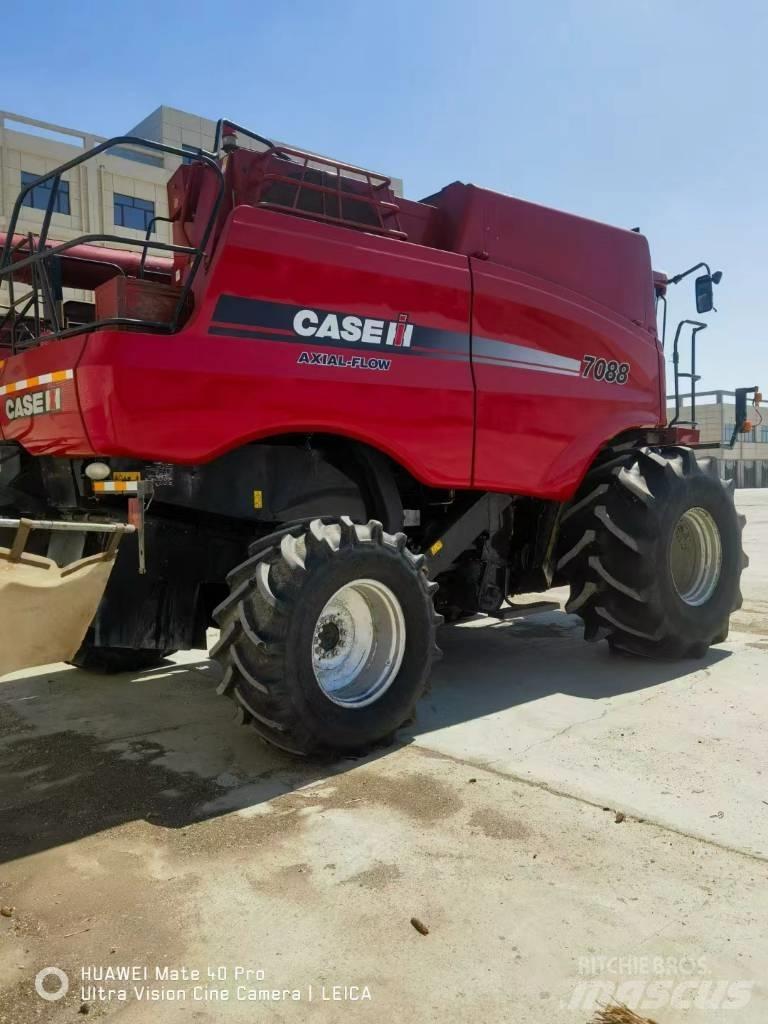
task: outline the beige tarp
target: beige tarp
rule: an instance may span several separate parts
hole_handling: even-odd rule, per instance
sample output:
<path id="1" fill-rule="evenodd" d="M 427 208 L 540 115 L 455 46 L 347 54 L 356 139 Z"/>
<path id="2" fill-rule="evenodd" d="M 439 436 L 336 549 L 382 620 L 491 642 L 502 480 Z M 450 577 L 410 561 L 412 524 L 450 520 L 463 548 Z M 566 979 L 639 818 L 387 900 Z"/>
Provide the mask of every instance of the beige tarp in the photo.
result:
<path id="1" fill-rule="evenodd" d="M 71 659 L 78 649 L 95 614 L 115 560 L 98 555 L 76 561 L 62 569 L 48 558 L 25 553 L 17 560 L 10 560 L 10 549 L 0 547 L 0 676 L 23 668 Z"/>

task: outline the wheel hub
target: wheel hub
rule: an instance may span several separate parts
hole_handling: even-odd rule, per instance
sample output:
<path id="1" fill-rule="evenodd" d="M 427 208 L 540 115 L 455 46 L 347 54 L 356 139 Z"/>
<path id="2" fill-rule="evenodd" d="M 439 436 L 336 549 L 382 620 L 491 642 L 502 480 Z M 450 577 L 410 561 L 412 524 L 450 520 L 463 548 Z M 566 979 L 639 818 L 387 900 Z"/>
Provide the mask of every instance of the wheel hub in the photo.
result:
<path id="1" fill-rule="evenodd" d="M 320 649 L 323 654 L 332 653 L 340 643 L 342 632 L 338 623 L 328 618 L 318 629 L 318 640 Z"/>
<path id="2" fill-rule="evenodd" d="M 404 615 L 399 601 L 390 588 L 376 580 L 360 579 L 341 587 L 323 607 L 314 630 L 312 642 L 312 664 L 315 677 L 324 695 L 333 702 L 344 707 L 361 708 L 381 698 L 393 681 L 399 671 L 405 651 L 406 632 Z"/>
<path id="3" fill-rule="evenodd" d="M 719 528 L 708 511 L 700 507 L 693 507 L 684 512 L 676 524 L 670 545 L 669 555 L 670 569 L 675 588 L 682 601 L 691 606 L 697 607 L 707 602 L 716 590 L 721 575 L 722 559 L 722 546 Z"/>

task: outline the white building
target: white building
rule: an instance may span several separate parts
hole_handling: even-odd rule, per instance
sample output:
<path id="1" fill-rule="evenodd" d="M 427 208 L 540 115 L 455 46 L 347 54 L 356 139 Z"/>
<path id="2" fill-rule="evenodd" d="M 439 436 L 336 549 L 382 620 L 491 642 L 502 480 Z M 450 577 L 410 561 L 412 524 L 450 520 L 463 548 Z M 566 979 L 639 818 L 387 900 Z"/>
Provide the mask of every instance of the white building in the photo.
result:
<path id="1" fill-rule="evenodd" d="M 737 487 L 768 487 L 768 409 L 754 410 L 750 404 L 752 396 L 748 396 L 747 419 L 753 425 L 749 433 L 738 435 L 733 449 L 726 448 L 699 451 L 699 458 L 716 457 L 721 463 L 721 476 L 735 480 Z M 727 445 L 731 439 L 736 421 L 734 393 L 727 391 L 714 391 L 697 395 L 695 413 L 702 442 L 720 442 Z M 690 396 L 684 395 L 679 418 L 683 421 L 692 419 L 690 405 L 684 402 Z M 673 396 L 668 396 L 668 416 L 671 421 L 675 414 Z"/>
<path id="2" fill-rule="evenodd" d="M 181 160 L 177 157 L 124 148 L 102 154 L 98 159 L 86 162 L 64 175 L 50 227 L 50 238 L 62 241 L 87 233 L 127 233 L 141 239 L 151 216 L 167 216 L 166 182 Z M 0 226 L 6 227 L 17 196 L 22 185 L 72 159 L 104 140 L 93 134 L 0 111 Z M 188 146 L 199 145 L 204 133 L 201 118 L 161 108 L 141 125 L 154 124 L 169 137 L 155 134 L 154 139 L 181 147 L 186 137 Z M 23 209 L 18 230 L 37 232 L 42 224 L 48 189 L 42 188 L 33 191 Z M 157 224 L 157 238 L 169 241 L 169 225 Z M 213 125 L 206 121 L 210 128 L 210 146 L 213 142 Z M 178 119 L 174 124 L 168 119 L 171 114 Z"/>

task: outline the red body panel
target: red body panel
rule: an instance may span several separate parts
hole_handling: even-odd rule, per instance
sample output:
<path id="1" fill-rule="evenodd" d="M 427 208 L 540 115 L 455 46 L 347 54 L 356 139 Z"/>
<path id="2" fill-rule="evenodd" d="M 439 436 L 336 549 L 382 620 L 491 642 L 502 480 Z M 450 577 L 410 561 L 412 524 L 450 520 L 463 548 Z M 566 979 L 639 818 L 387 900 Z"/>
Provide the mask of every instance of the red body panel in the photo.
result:
<path id="1" fill-rule="evenodd" d="M 501 266 L 474 260 L 473 351 L 477 401 L 476 443 L 474 485 L 483 490 L 504 490 L 563 500 L 573 493 L 590 462 L 603 443 L 629 426 L 652 427 L 660 422 L 657 342 L 647 331 L 625 322 L 614 313 L 567 290 Z M 629 365 L 628 380 L 622 385 L 582 376 L 582 361 L 585 354 Z M 484 339 L 494 339 L 501 343 L 488 345 Z"/>
<path id="2" fill-rule="evenodd" d="M 664 422 L 662 366 L 653 321 L 652 278 L 646 240 L 640 236 L 457 184 L 422 205 L 411 204 L 410 219 L 423 225 L 421 245 L 243 205 L 236 206 L 223 224 L 212 263 L 195 281 L 195 311 L 175 336 L 109 329 L 43 345 L 6 360 L 0 387 L 47 372 L 74 369 L 74 380 L 62 384 L 62 406 L 38 415 L 9 417 L 5 395 L 0 403 L 0 429 L 6 439 L 18 439 L 32 454 L 124 456 L 175 463 L 202 463 L 250 441 L 286 433 L 329 432 L 362 440 L 386 452 L 427 485 L 515 492 L 562 500 L 572 495 L 597 450 L 624 429 L 652 427 Z M 585 357 L 628 365 L 624 384 L 583 375 Z M 352 340 L 337 333 L 347 317 L 362 327 L 362 336 Z M 591 243 L 600 251 L 588 268 Z"/>
<path id="3" fill-rule="evenodd" d="M 5 358 L 5 365 L 0 368 L 0 437 L 6 440 L 16 440 L 34 455 L 68 455 L 76 453 L 92 453 L 85 431 L 78 400 L 76 373 L 68 379 L 46 383 L 35 383 L 41 375 L 55 374 L 76 368 L 87 339 L 79 336 L 57 341 L 45 342 L 18 355 Z M 60 390 L 60 410 L 42 415 L 11 417 L 9 405 L 25 395 Z M 29 386 L 21 388 L 23 382 Z"/>
<path id="4" fill-rule="evenodd" d="M 331 431 L 372 443 L 434 486 L 470 486 L 474 395 L 469 355 L 469 270 L 463 257 L 357 233 L 342 229 L 248 208 L 238 208 L 231 220 L 200 306 L 185 329 L 174 336 L 103 330 L 89 335 L 76 374 L 83 421 L 77 435 L 61 448 L 71 454 L 129 455 L 162 461 L 200 463 L 251 440 L 285 432 Z M 465 337 L 464 359 L 394 357 L 389 372 L 297 365 L 302 346 L 258 338 L 210 334 L 217 297 L 223 293 L 238 296 L 262 296 L 291 305 L 341 310 L 390 321 L 406 310 L 414 321 Z M 23 444 L 35 455 L 41 418 L 27 426 Z M 12 374 L 26 373 L 26 356 L 11 358 Z M 308 338 L 305 348 L 345 353 L 345 346 L 316 345 Z M 13 424 L 6 434 L 21 439 L 22 426 Z M 61 416 L 48 416 L 52 427 Z M 241 331 L 254 333 L 246 323 Z"/>

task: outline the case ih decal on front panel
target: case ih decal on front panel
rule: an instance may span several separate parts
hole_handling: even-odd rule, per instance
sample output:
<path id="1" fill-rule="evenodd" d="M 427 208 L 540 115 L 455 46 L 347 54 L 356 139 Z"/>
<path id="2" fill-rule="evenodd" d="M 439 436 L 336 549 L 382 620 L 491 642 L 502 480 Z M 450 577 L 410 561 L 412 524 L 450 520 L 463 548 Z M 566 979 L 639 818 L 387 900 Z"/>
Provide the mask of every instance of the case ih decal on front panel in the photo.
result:
<path id="1" fill-rule="evenodd" d="M 283 341 L 306 345 L 309 340 L 340 348 L 349 348 L 370 353 L 374 346 L 385 348 L 388 354 L 405 354 L 432 358 L 465 361 L 470 358 L 468 333 L 443 330 L 413 323 L 409 313 L 400 313 L 394 321 L 353 314 L 225 295 L 217 301 L 209 333 L 276 342 Z M 558 354 L 488 338 L 477 337 L 473 340 L 472 358 L 475 362 L 577 376 L 581 370 L 579 361 Z M 296 361 L 300 364 L 384 370 L 390 369 L 391 359 L 350 358 L 303 350 Z"/>
<path id="2" fill-rule="evenodd" d="M 392 320 L 367 317 L 345 311 L 332 311 L 225 295 L 217 301 L 209 334 L 252 338 L 256 340 L 299 343 L 305 346 L 310 342 L 370 353 L 377 347 L 400 351 L 404 354 L 436 356 L 466 360 L 470 357 L 467 333 L 452 332 L 413 324 L 409 313 L 403 312 Z"/>
<path id="3" fill-rule="evenodd" d="M 396 321 L 387 321 L 371 318 L 318 311 L 310 309 L 302 309 L 297 312 L 293 319 L 293 331 L 303 337 L 340 341 L 390 345 L 410 348 L 414 325 L 408 324 L 408 313 L 400 313 Z"/>

